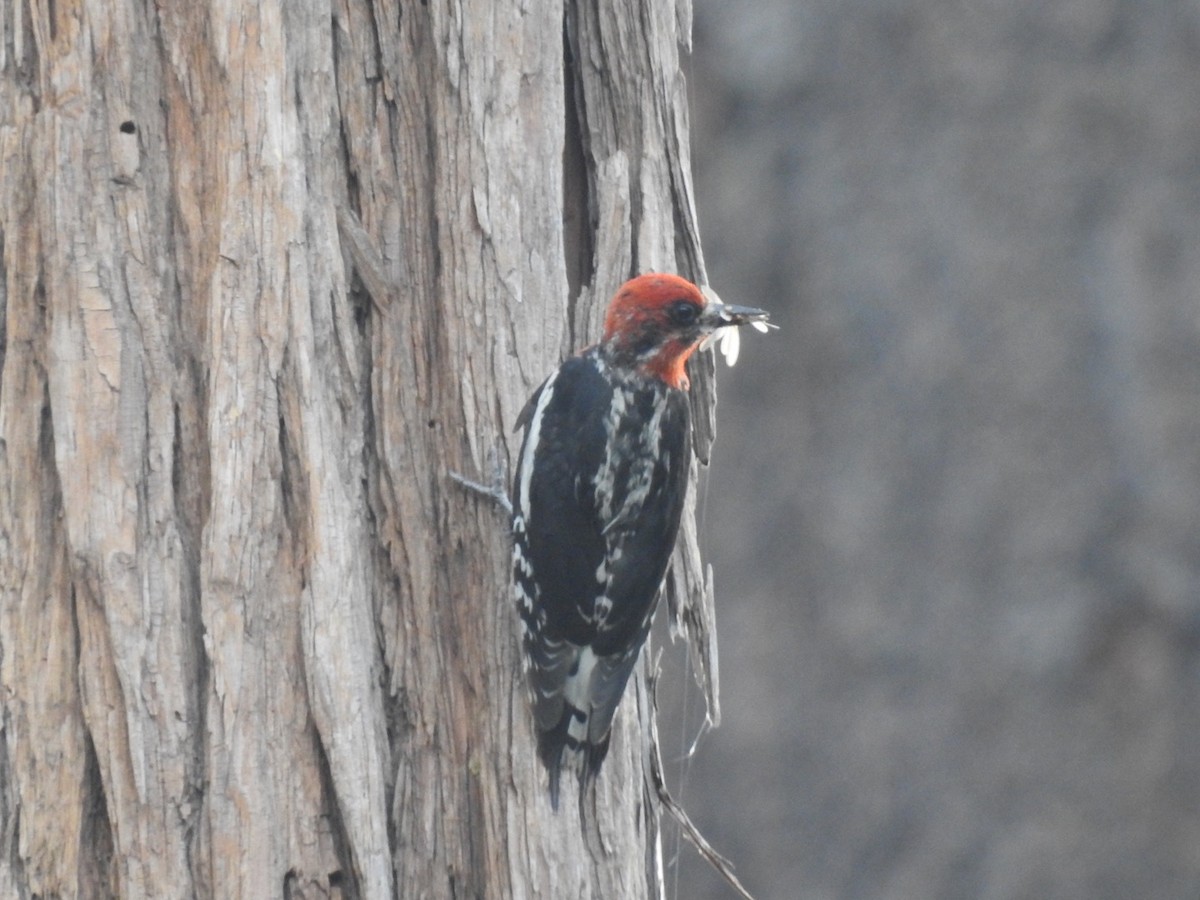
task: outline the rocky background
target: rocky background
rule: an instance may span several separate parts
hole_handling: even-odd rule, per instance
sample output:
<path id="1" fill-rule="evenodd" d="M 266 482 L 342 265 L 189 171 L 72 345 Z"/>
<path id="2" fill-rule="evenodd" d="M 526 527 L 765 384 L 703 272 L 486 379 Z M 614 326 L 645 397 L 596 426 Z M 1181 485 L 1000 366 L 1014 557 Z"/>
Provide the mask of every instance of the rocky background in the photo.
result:
<path id="1" fill-rule="evenodd" d="M 718 590 L 723 726 L 702 740 L 682 790 L 686 807 L 758 898 L 1200 898 L 1200 5 L 1162 0 L 731 2 L 695 0 L 695 49 L 689 64 L 696 184 L 710 279 L 727 301 L 769 307 L 783 330 L 766 337 L 748 331 L 739 367 L 721 371 L 720 429 L 702 506 Z M 730 898 L 731 891 L 685 846 L 674 877 L 680 898 Z"/>

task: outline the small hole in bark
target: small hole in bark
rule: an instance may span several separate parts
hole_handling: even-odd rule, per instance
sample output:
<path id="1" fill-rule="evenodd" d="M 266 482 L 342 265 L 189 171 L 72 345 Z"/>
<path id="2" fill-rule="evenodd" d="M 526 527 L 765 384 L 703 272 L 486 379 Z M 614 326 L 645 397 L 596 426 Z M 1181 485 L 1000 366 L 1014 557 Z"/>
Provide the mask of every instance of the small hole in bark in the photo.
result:
<path id="1" fill-rule="evenodd" d="M 128 120 L 120 124 L 119 129 L 122 133 L 129 134 L 134 134 L 136 131 L 136 125 L 132 120 Z"/>

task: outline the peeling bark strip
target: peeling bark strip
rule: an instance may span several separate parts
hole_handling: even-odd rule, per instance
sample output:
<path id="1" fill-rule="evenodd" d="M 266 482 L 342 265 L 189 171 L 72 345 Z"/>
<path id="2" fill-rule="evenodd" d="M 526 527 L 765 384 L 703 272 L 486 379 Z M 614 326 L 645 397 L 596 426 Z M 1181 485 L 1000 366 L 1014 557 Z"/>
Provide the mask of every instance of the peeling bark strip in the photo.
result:
<path id="1" fill-rule="evenodd" d="M 677 54 L 691 24 L 688 3 L 549 4 L 338 2 L 135 4 L 127 0 L 10 4 L 0 23 L 0 724 L 0 896 L 177 897 L 637 897 L 659 892 L 658 817 L 645 801 L 647 702 L 624 704 L 588 833 L 573 827 L 578 811 L 551 816 L 533 748 L 507 588 L 508 537 L 492 510 L 450 486 L 446 470 L 483 471 L 490 449 L 513 455 L 511 427 L 527 394 L 574 343 L 593 339 L 607 293 L 634 271 L 656 267 L 702 278 L 688 171 L 686 107 Z M 676 602 L 705 595 L 691 527 L 676 563 Z M 693 379 L 702 448 L 712 436 L 707 370 Z M 568 290 L 567 220 L 577 291 Z"/>

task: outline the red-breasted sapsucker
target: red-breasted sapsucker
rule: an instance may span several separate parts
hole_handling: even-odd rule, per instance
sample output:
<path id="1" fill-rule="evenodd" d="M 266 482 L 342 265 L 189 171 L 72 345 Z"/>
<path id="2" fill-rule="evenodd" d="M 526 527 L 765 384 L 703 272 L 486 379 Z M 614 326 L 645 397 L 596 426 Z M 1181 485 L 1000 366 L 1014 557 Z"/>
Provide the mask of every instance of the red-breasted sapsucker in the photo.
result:
<path id="1" fill-rule="evenodd" d="M 687 488 L 691 446 L 686 360 L 716 329 L 750 323 L 765 330 L 766 312 L 725 305 L 678 275 L 645 274 L 624 284 L 609 304 L 602 341 L 565 361 L 535 392 L 517 421 L 525 430 L 513 491 L 513 584 L 523 626 L 524 646 L 540 755 L 549 772 L 551 800 L 557 808 L 561 768 L 569 753 L 581 755 L 581 788 L 597 774 L 608 750 L 611 722 L 647 634 L 675 541 Z"/>

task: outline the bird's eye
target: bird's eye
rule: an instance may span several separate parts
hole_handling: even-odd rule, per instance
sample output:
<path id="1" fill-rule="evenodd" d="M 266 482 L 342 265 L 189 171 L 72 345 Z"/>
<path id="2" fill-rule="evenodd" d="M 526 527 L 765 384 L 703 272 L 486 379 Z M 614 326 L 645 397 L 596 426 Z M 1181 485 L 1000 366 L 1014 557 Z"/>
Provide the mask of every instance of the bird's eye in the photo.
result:
<path id="1" fill-rule="evenodd" d="M 671 304 L 669 311 L 670 318 L 674 324 L 681 326 L 689 326 L 695 324 L 700 314 L 700 309 L 695 303 L 685 300 L 678 300 Z"/>

